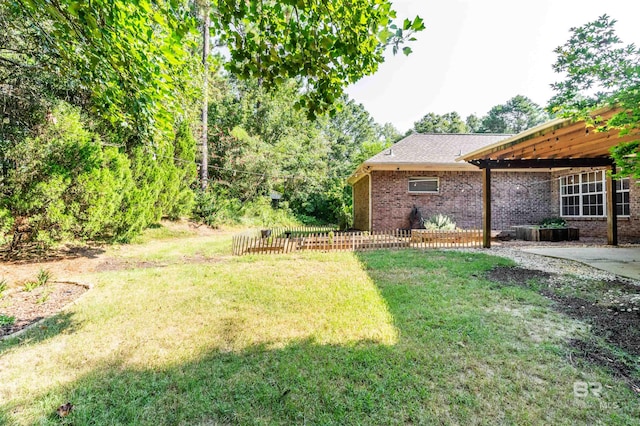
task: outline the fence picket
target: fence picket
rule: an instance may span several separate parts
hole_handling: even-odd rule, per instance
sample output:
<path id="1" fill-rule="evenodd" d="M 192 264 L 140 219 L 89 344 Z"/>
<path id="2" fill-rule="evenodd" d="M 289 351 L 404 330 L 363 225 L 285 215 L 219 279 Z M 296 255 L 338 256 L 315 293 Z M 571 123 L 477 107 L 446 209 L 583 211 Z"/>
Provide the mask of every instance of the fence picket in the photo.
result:
<path id="1" fill-rule="evenodd" d="M 429 248 L 482 247 L 482 231 L 477 229 L 448 231 L 426 230 L 409 230 L 375 231 L 365 232 L 359 231 L 343 233 L 329 227 L 296 227 L 294 228 L 279 228 L 273 229 L 269 237 L 263 238 L 260 230 L 252 230 L 232 237 L 231 251 L 233 255 L 280 253 L 291 253 L 296 251 L 307 250 L 330 252 L 331 251 L 366 251 L 386 248 L 391 249 L 412 248 L 425 249 Z"/>

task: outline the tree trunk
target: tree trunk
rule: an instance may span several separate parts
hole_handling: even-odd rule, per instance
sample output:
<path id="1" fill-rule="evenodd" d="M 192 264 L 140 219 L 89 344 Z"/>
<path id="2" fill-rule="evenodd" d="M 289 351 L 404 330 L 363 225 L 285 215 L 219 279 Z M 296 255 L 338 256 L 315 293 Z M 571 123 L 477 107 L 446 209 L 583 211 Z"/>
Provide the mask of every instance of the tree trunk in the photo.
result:
<path id="1" fill-rule="evenodd" d="M 203 69 L 202 118 L 201 152 L 202 156 L 200 168 L 201 189 L 206 189 L 208 185 L 208 59 L 210 47 L 209 43 L 210 39 L 209 29 L 210 25 L 210 8 L 209 1 L 205 1 L 203 5 L 203 46 L 202 57 Z"/>

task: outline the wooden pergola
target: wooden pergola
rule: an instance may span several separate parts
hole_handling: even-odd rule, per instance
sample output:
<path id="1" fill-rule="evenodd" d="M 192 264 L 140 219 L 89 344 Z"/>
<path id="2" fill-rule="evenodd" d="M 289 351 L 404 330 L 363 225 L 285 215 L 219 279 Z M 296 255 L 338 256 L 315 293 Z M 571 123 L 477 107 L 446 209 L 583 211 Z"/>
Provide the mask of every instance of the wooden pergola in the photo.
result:
<path id="1" fill-rule="evenodd" d="M 483 246 L 489 249 L 491 237 L 491 169 L 519 169 L 542 168 L 546 169 L 588 167 L 607 167 L 615 174 L 615 165 L 609 151 L 612 147 L 623 142 L 638 140 L 640 136 L 638 132 L 619 137 L 619 131 L 597 131 L 592 127 L 588 127 L 585 121 L 577 121 L 570 119 L 556 119 L 484 148 L 467 154 L 457 159 L 472 163 L 483 170 Z M 607 195 L 607 211 L 608 245 L 618 245 L 617 229 L 617 205 L 615 180 L 607 173 L 606 187 Z M 593 116 L 607 120 L 620 110 L 607 109 L 594 112 Z"/>

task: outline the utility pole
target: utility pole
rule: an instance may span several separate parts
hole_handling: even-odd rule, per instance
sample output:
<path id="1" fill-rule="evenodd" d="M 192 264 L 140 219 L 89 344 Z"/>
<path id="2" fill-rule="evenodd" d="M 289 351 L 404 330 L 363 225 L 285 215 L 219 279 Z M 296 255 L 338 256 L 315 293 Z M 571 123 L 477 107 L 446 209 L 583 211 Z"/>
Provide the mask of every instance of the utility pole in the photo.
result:
<path id="1" fill-rule="evenodd" d="M 202 157 L 200 171 L 201 187 L 204 191 L 208 186 L 208 63 L 210 36 L 209 32 L 210 22 L 210 8 L 209 1 L 205 0 L 203 6 L 203 48 L 202 54 L 203 72 L 202 115 L 201 119 L 202 123 L 201 148 Z"/>

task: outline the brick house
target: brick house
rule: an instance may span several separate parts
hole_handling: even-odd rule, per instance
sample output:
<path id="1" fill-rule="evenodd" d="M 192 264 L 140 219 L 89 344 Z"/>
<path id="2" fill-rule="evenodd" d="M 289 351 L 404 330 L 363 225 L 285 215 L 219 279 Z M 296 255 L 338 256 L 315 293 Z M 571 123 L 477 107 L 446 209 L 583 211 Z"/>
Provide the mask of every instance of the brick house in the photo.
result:
<path id="1" fill-rule="evenodd" d="M 618 130 L 605 128 L 608 120 L 626 112 L 614 107 L 606 107 L 591 112 L 589 121 L 566 118 L 558 118 L 495 143 L 460 156 L 456 159 L 472 164 L 482 169 L 483 213 L 483 246 L 490 247 L 489 231 L 494 225 L 492 207 L 495 198 L 492 174 L 501 170 L 525 169 L 532 170 L 547 170 L 551 172 L 550 198 L 550 215 L 563 217 L 572 227 L 579 228 L 581 236 L 606 238 L 609 244 L 617 245 L 619 240 L 627 242 L 640 242 L 640 188 L 635 178 L 615 178 L 616 165 L 611 156 L 611 149 L 622 143 L 640 141 L 640 129 L 630 129 L 622 136 Z M 496 173 L 495 180 L 500 181 L 500 174 Z"/>
<path id="2" fill-rule="evenodd" d="M 482 211 L 482 177 L 480 168 L 466 162 L 456 161 L 457 157 L 493 144 L 512 136 L 501 134 L 412 134 L 364 162 L 352 175 L 348 181 L 353 190 L 354 210 L 354 228 L 362 230 L 382 230 L 405 229 L 410 227 L 409 216 L 415 205 L 425 219 L 436 214 L 444 214 L 452 218 L 461 229 L 481 229 Z M 551 171 L 512 170 L 500 172 L 494 181 L 492 229 L 507 229 L 514 225 L 537 223 L 552 214 L 551 199 Z"/>
<path id="3" fill-rule="evenodd" d="M 409 217 L 414 206 L 418 208 L 424 218 L 440 213 L 451 217 L 461 229 L 483 229 L 483 171 L 476 165 L 463 161 L 473 157 L 472 153 L 487 153 L 494 147 L 516 140 L 526 140 L 526 134 L 538 134 L 541 130 L 537 128 L 519 135 L 475 134 L 412 134 L 364 162 L 347 180 L 352 187 L 354 204 L 354 228 L 362 230 L 382 230 L 405 229 L 410 227 Z M 607 237 L 607 180 L 606 167 L 514 167 L 494 169 L 490 182 L 491 226 L 492 231 L 507 230 L 516 225 L 537 224 L 544 218 L 562 216 L 571 226 L 579 228 L 581 237 Z M 623 241 L 637 241 L 640 237 L 640 189 L 634 180 L 625 179 L 616 182 L 617 230 Z"/>

